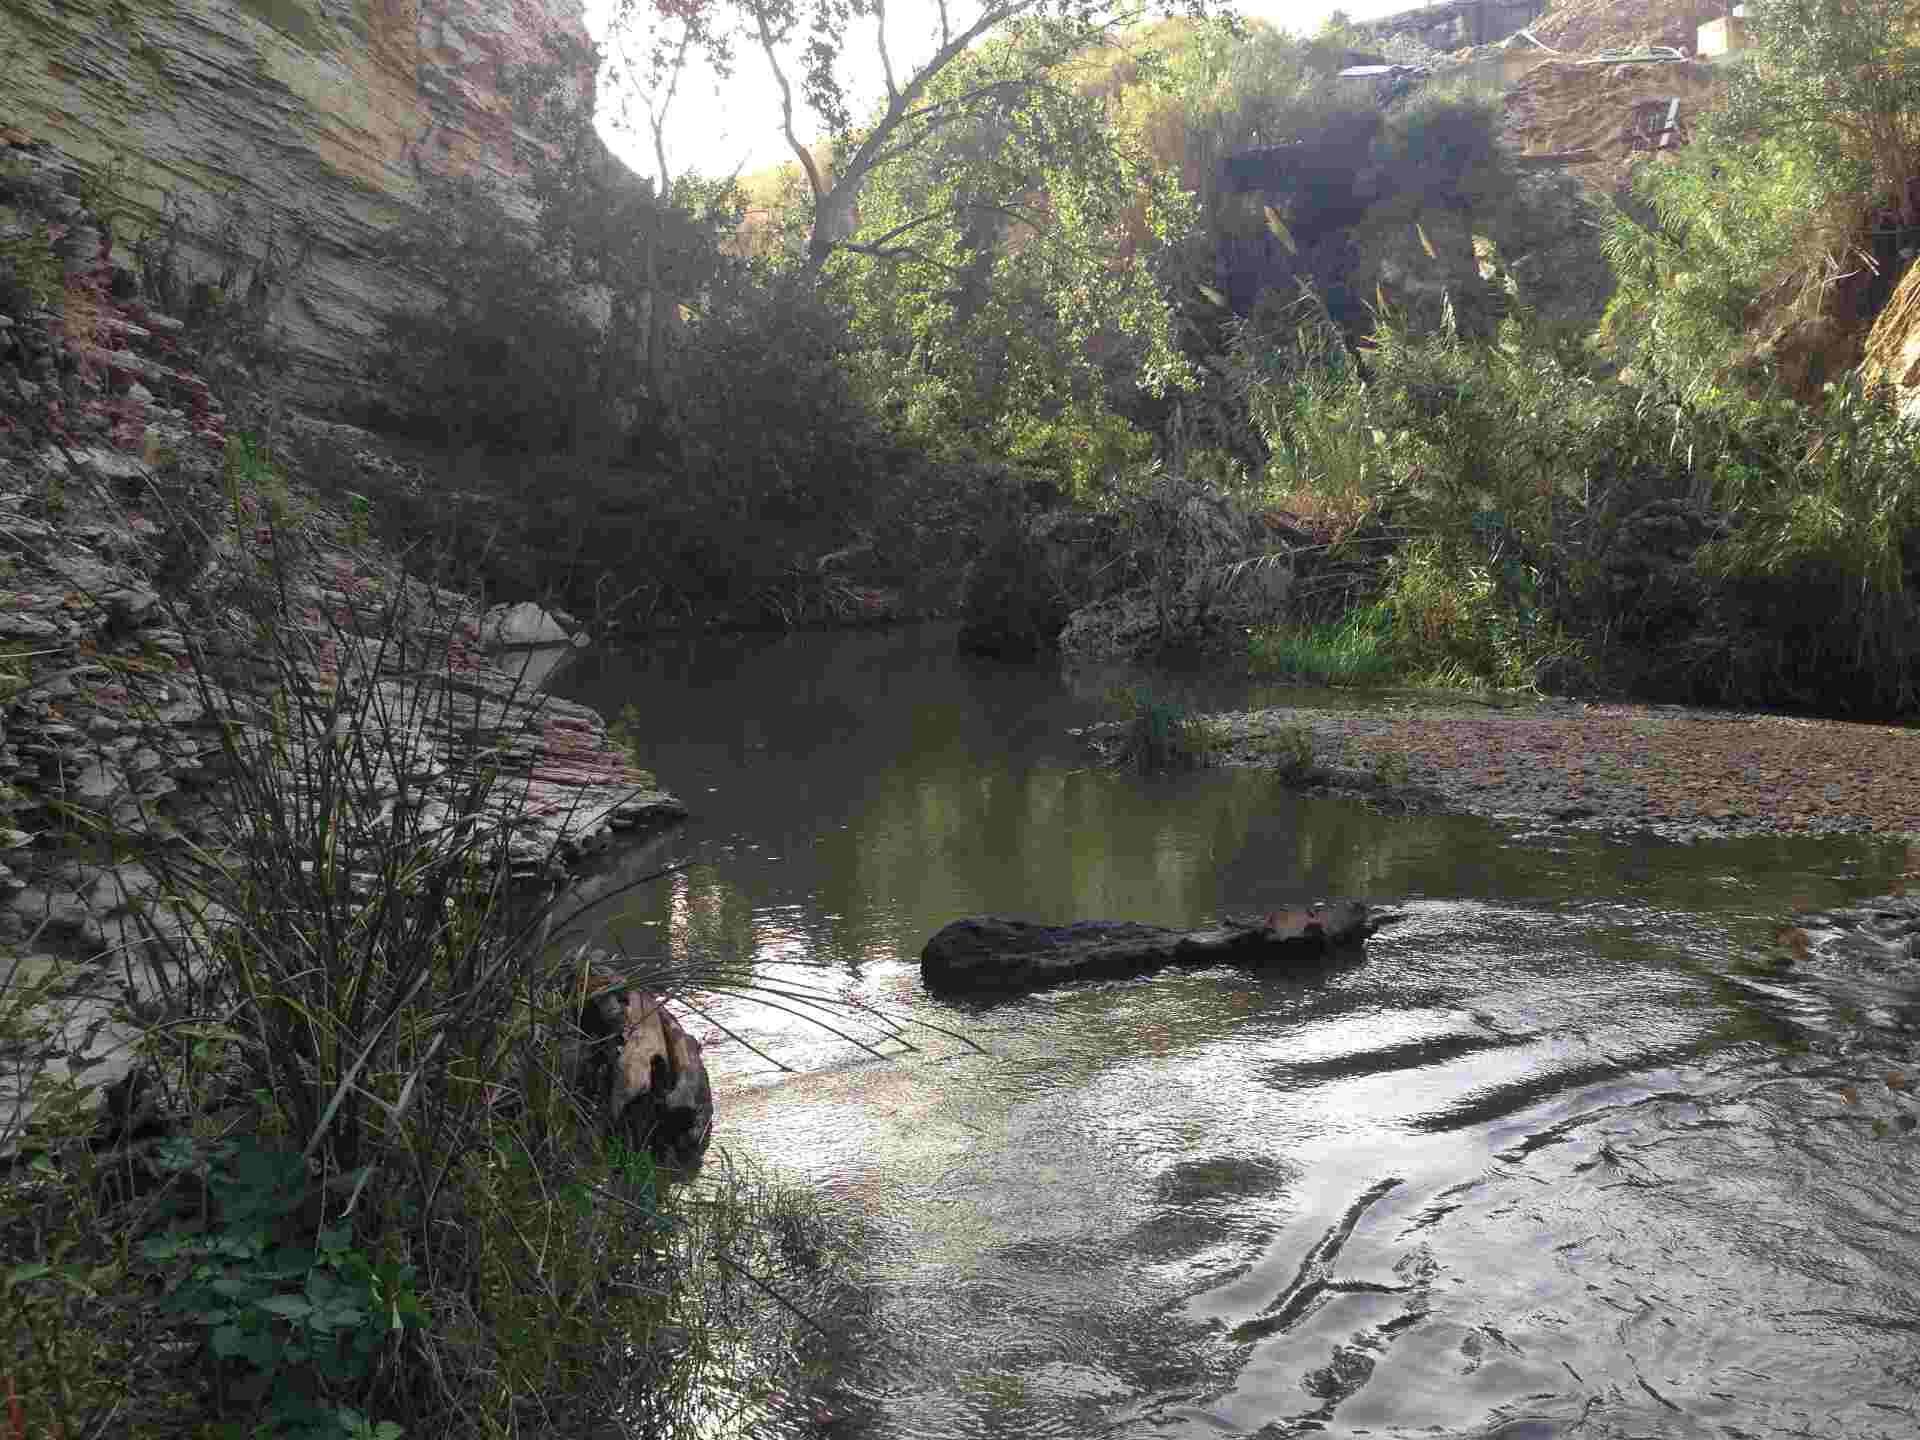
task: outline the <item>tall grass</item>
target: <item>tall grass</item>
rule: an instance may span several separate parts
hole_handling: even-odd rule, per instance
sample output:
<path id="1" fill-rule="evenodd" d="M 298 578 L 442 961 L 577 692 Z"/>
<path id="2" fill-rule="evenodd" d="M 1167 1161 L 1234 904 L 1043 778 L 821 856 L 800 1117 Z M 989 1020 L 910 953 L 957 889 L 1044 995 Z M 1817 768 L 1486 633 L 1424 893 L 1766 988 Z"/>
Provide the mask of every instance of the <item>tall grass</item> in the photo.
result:
<path id="1" fill-rule="evenodd" d="M 790 1386 L 816 1325 L 805 1302 L 854 1295 L 837 1277 L 845 1248 L 815 1242 L 812 1267 L 787 1265 L 762 1227 L 820 1232 L 819 1203 L 728 1165 L 680 1189 L 649 1153 L 614 1139 L 575 1079 L 586 995 L 616 982 L 685 997 L 711 983 L 836 1024 L 844 1005 L 825 990 L 762 987 L 734 966 L 597 957 L 594 969 L 554 960 L 565 855 L 557 827 L 587 823 L 529 780 L 551 719 L 547 701 L 463 661 L 465 601 L 391 573 L 349 578 L 299 531 L 282 529 L 257 557 L 235 545 L 248 524 L 208 548 L 244 560 L 176 601 L 172 625 L 189 638 L 189 663 L 163 680 L 128 669 L 155 708 L 197 699 L 218 752 L 201 757 L 216 778 L 189 834 L 150 808 L 139 836 L 99 821 L 70 837 L 112 863 L 136 856 L 152 879 L 118 963 L 150 977 L 139 1089 L 164 1138 L 92 1133 L 93 1087 L 47 1071 L 45 980 L 0 973 L 0 1021 L 42 1103 L 4 1193 L 0 1368 L 15 1385 L 25 1435 L 196 1434 L 215 1422 L 247 1434 L 386 1440 L 405 1435 L 558 1436 L 635 1423 L 648 1435 L 702 1434 L 716 1415 L 752 1410 L 774 1375 Z M 102 1185 L 101 1140 L 122 1180 Z M 244 472 L 230 501 L 246 515 Z"/>
<path id="2" fill-rule="evenodd" d="M 1391 647 L 1394 612 L 1377 602 L 1354 609 L 1338 619 L 1309 626 L 1276 627 L 1255 631 L 1249 638 L 1249 663 L 1253 673 L 1333 686 L 1361 686 L 1389 683 L 1400 671 Z"/>

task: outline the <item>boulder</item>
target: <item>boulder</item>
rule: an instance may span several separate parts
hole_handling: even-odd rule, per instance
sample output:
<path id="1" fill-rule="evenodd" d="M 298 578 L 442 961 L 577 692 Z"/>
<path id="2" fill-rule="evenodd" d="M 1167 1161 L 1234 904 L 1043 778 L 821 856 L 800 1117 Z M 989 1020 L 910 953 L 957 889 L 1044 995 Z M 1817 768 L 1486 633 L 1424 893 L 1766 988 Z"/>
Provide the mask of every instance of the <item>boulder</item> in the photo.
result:
<path id="1" fill-rule="evenodd" d="M 700 1046 L 667 1009 L 665 998 L 653 991 L 624 987 L 617 977 L 595 973 L 590 982 L 596 989 L 583 1006 L 578 1021 L 583 1043 L 573 1066 L 576 1084 L 593 1105 L 602 1107 L 606 1129 L 636 1150 L 649 1150 L 660 1164 L 681 1168 L 697 1165 L 712 1136 L 713 1097 Z"/>
<path id="2" fill-rule="evenodd" d="M 1354 900 L 1281 910 L 1254 919 L 1227 919 L 1208 929 L 1180 931 L 1137 922 L 1090 920 L 1054 926 L 992 916 L 962 918 L 945 926 L 928 941 L 921 958 L 923 980 L 929 989 L 1000 993 L 1033 989 L 1073 980 L 1127 977 L 1172 965 L 1200 966 L 1224 963 L 1266 965 L 1312 960 L 1341 949 L 1356 947 L 1396 916 Z"/>
<path id="3" fill-rule="evenodd" d="M 482 641 L 489 649 L 574 644 L 585 645 L 586 636 L 573 636 L 559 618 L 530 600 L 514 604 L 495 605 L 487 611 L 481 625 Z"/>

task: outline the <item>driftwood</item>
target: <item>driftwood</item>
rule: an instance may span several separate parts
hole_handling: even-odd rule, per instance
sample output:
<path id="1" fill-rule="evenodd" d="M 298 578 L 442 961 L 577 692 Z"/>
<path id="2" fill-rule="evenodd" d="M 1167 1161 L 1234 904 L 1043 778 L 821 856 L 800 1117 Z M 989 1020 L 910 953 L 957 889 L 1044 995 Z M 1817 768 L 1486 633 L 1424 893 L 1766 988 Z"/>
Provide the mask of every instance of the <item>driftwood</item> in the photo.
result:
<path id="1" fill-rule="evenodd" d="M 666 1008 L 665 998 L 651 991 L 623 987 L 618 978 L 595 971 L 588 979 L 593 991 L 582 1007 L 578 1023 L 584 1041 L 574 1067 L 575 1082 L 590 1102 L 601 1109 L 607 1131 L 637 1150 L 649 1150 L 658 1162 L 683 1169 L 697 1164 L 711 1139 L 714 1101 L 699 1043 Z"/>
<path id="2" fill-rule="evenodd" d="M 923 982 L 932 990 L 1003 993 L 1027 990 L 1072 980 L 1126 977 L 1173 965 L 1195 966 L 1228 963 L 1266 966 L 1319 958 L 1337 950 L 1354 948 L 1397 915 L 1350 901 L 1282 910 L 1251 920 L 1229 919 L 1204 930 L 1178 931 L 1136 922 L 1092 920 L 1053 926 L 999 917 L 970 917 L 947 924 L 928 941 L 921 956 Z"/>

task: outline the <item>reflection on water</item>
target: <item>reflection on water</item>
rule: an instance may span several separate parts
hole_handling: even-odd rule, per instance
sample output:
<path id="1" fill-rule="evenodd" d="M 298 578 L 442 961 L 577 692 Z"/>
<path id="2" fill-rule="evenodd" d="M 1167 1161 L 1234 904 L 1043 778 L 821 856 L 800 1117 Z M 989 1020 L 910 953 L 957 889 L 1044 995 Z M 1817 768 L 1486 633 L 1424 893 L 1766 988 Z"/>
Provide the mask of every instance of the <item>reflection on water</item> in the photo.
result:
<path id="1" fill-rule="evenodd" d="M 897 1026 L 852 1025 L 868 1051 L 787 1015 L 716 997 L 704 1025 L 720 1090 L 720 1143 L 808 1182 L 869 1222 L 877 1329 L 896 1350 L 855 1341 L 808 1433 L 917 1436 L 1564 1435 L 1920 1436 L 1920 1187 L 1909 1089 L 1918 983 L 1783 964 L 1769 938 L 1784 911 L 1886 889 L 1905 850 L 1869 842 L 1748 841 L 1696 847 L 1503 832 L 1475 820 L 1380 816 L 1343 803 L 1299 799 L 1248 772 L 1146 779 L 1091 770 L 1065 729 L 1095 717 L 1114 674 L 1079 678 L 966 663 L 931 629 L 709 642 L 583 663 L 567 691 L 605 708 L 641 707 L 651 766 L 694 807 L 697 823 L 631 864 L 637 874 L 666 853 L 693 862 L 686 872 L 608 903 L 594 923 L 631 950 L 732 957 L 765 978 L 846 996 L 896 1016 Z M 1174 973 L 970 1009 L 930 1001 L 914 960 L 928 933 L 962 913 L 1131 918 L 1181 925 L 1328 894 L 1413 902 L 1363 958 L 1289 973 Z M 1206 704 L 1241 698 L 1186 681 Z"/>

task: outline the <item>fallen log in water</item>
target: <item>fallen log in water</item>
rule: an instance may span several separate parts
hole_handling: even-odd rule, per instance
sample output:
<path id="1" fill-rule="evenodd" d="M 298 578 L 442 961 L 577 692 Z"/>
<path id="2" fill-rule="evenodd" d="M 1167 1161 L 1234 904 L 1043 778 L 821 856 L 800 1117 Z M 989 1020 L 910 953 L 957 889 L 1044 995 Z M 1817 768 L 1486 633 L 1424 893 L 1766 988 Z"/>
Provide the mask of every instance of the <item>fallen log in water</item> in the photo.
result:
<path id="1" fill-rule="evenodd" d="M 1181 931 L 1127 921 L 1083 921 L 1057 926 L 992 916 L 960 918 L 944 927 L 927 942 L 921 957 L 923 981 L 933 991 L 1003 993 L 1037 988 L 1072 980 L 1126 977 L 1173 965 L 1239 964 L 1264 966 L 1311 959 L 1358 945 L 1399 914 L 1352 901 L 1281 910 L 1251 920 L 1227 919 L 1207 929 Z"/>

